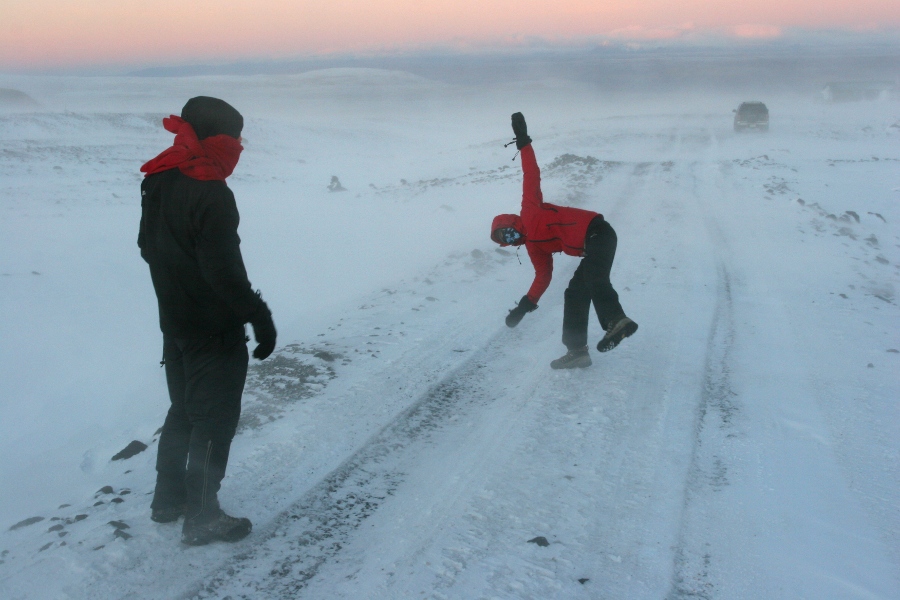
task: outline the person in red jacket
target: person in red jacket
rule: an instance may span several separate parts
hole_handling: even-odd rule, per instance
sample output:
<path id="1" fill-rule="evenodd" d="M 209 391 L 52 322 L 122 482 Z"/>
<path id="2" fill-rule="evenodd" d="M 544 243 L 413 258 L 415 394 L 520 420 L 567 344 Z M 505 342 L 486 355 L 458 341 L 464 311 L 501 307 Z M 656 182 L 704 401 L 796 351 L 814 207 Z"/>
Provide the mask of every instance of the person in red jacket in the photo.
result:
<path id="1" fill-rule="evenodd" d="M 522 112 L 512 116 L 512 126 L 521 158 L 523 173 L 522 215 L 502 214 L 495 217 L 491 227 L 491 239 L 502 246 L 524 244 L 535 270 L 535 278 L 528 292 L 506 318 L 507 326 L 515 328 L 527 313 L 537 309 L 539 300 L 550 284 L 553 267 L 553 254 L 560 252 L 582 258 L 565 292 L 562 340 L 569 352 L 550 363 L 553 369 L 589 367 L 592 363 L 587 346 L 587 333 L 591 302 L 606 336 L 597 345 L 598 352 L 610 351 L 637 330 L 638 325 L 625 315 L 616 292 L 609 279 L 617 244 L 616 233 L 602 215 L 592 211 L 544 203 L 540 185 L 540 173 Z"/>

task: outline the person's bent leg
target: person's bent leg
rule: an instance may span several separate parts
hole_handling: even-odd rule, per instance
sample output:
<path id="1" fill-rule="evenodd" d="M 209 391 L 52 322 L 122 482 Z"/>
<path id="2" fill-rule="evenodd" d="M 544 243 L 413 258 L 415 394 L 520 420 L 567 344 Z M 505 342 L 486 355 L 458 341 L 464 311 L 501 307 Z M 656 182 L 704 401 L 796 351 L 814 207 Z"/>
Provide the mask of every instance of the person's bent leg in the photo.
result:
<path id="1" fill-rule="evenodd" d="M 591 291 L 591 296 L 598 319 L 606 334 L 597 345 L 598 351 L 605 352 L 613 349 L 625 338 L 633 334 L 638 328 L 637 324 L 625 315 L 617 293 L 610 282 L 610 274 L 617 247 L 617 236 L 612 227 L 605 221 L 596 220 L 589 228 L 585 246 L 585 278 Z"/>
<path id="2" fill-rule="evenodd" d="M 619 297 L 610 280 L 610 275 L 617 248 L 617 235 L 607 221 L 603 220 L 592 224 L 588 231 L 585 246 L 585 258 L 583 262 L 585 269 L 585 279 L 600 325 L 606 331 L 613 320 L 625 314 L 619 301 Z"/>
<path id="3" fill-rule="evenodd" d="M 191 426 L 185 408 L 186 381 L 182 354 L 175 340 L 168 336 L 164 336 L 163 358 L 165 362 L 166 379 L 171 404 L 160 434 L 156 467 L 157 473 L 157 481 L 151 508 L 151 519 L 158 522 L 169 522 L 177 520 L 184 512 L 186 497 L 185 479 L 189 445 L 191 434 Z"/>

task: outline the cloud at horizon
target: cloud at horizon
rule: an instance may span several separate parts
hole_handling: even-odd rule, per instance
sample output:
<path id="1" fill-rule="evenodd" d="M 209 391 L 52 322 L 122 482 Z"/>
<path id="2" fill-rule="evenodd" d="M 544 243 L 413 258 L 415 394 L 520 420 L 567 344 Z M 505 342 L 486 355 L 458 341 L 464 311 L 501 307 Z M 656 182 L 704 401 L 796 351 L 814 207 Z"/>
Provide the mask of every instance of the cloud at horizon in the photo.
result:
<path id="1" fill-rule="evenodd" d="M 625 1 L 567 0 L 533 0 L 526 5 L 519 0 L 459 0 L 454 3 L 432 0 L 384 0 L 376 3 L 357 0 L 260 0 L 254 4 L 241 0 L 202 0 L 188 4 L 171 0 L 160 0 L 151 4 L 129 0 L 85 0 L 79 3 L 60 0 L 5 0 L 4 17 L 0 25 L 0 69 L 25 70 L 78 68 L 95 65 L 174 63 L 195 61 L 287 58 L 345 53 L 372 53 L 442 49 L 467 50 L 526 47 L 537 44 L 568 45 L 583 43 L 694 41 L 714 38 L 721 41 L 776 40 L 790 31 L 840 31 L 861 35 L 900 30 L 900 5 L 894 0 L 861 0 L 852 6 L 841 0 L 785 0 L 777 6 L 753 7 L 730 0 L 639 0 Z"/>

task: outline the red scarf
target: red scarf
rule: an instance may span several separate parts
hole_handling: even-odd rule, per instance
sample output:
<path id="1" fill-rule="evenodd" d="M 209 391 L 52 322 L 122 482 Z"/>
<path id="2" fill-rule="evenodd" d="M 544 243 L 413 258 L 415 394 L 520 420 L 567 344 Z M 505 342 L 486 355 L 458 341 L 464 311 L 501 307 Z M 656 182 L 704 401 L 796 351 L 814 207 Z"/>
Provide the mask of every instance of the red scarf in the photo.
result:
<path id="1" fill-rule="evenodd" d="M 183 174 L 198 180 L 224 180 L 231 175 L 237 164 L 243 148 L 238 140 L 226 134 L 222 134 L 199 140 L 192 126 L 180 117 L 173 115 L 163 119 L 164 129 L 176 134 L 173 145 L 154 158 L 143 165 L 140 170 L 147 176 L 178 167 Z"/>

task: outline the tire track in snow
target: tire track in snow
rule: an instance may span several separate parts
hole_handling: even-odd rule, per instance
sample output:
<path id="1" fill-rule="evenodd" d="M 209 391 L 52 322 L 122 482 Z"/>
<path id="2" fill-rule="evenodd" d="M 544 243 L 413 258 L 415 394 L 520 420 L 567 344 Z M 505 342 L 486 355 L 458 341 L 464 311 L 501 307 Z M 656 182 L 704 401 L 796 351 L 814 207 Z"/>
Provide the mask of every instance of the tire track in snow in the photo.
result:
<path id="1" fill-rule="evenodd" d="M 506 332 L 500 331 L 480 351 L 434 386 L 418 401 L 402 413 L 281 515 L 264 535 L 264 539 L 231 560 L 208 580 L 187 591 L 182 598 L 228 598 L 292 597 L 301 592 L 324 564 L 336 556 L 356 530 L 390 497 L 405 480 L 404 459 L 409 458 L 417 444 L 426 443 L 431 434 L 445 426 L 450 417 L 474 406 L 489 403 L 491 399 L 481 385 L 488 356 L 499 351 Z"/>
<path id="2" fill-rule="evenodd" d="M 717 269 L 717 301 L 707 343 L 703 383 L 696 415 L 693 444 L 676 544 L 673 553 L 673 568 L 672 583 L 665 600 L 682 600 L 694 598 L 709 600 L 714 597 L 715 586 L 710 576 L 710 566 L 714 558 L 707 548 L 689 547 L 688 535 L 695 525 L 695 512 L 702 509 L 702 500 L 705 495 L 721 490 L 728 485 L 728 467 L 722 446 L 724 439 L 735 435 L 729 430 L 740 409 L 731 382 L 731 353 L 735 338 L 734 303 L 732 293 L 732 274 L 720 257 Z M 705 218 L 706 229 L 719 255 L 727 253 L 728 245 L 727 238 L 702 204 L 703 190 L 699 190 L 700 176 L 695 172 L 699 165 L 695 162 L 692 166 L 694 186 L 694 195 Z"/>
<path id="3" fill-rule="evenodd" d="M 712 599 L 715 588 L 709 577 L 709 568 L 712 558 L 709 553 L 688 548 L 687 533 L 692 521 L 692 514 L 700 498 L 705 494 L 719 490 L 728 485 L 728 468 L 715 443 L 723 430 L 728 428 L 739 409 L 730 380 L 730 355 L 735 333 L 730 273 L 720 264 L 718 299 L 712 327 L 708 338 L 703 388 L 697 410 L 694 434 L 694 441 L 677 541 L 673 556 L 674 568 L 671 587 L 666 600 L 683 600 L 691 598 Z"/>
<path id="4" fill-rule="evenodd" d="M 757 257 L 753 245 L 769 241 L 765 236 L 743 235 L 742 229 L 772 209 L 750 204 L 755 196 L 745 190 L 758 181 L 728 189 L 736 177 L 720 167 L 720 177 L 702 178 L 703 189 L 694 195 L 704 216 L 719 264 L 720 280 L 715 319 L 707 350 L 704 384 L 697 414 L 695 438 L 673 558 L 672 580 L 666 600 L 760 597 L 893 597 L 890 592 L 896 590 L 896 571 L 872 524 L 858 504 L 834 456 L 834 442 L 822 413 L 822 395 L 817 386 L 817 355 L 808 356 L 801 323 L 792 319 L 804 304 L 784 296 L 796 292 L 793 286 L 781 287 L 791 267 L 768 269 L 783 247 L 781 241 Z M 708 175 L 717 160 L 702 165 Z M 725 238 L 719 223 L 734 235 Z M 743 219 L 745 209 L 752 217 Z"/>

